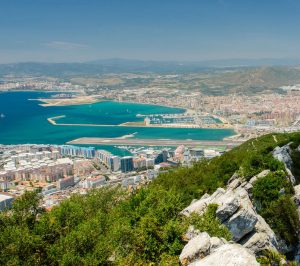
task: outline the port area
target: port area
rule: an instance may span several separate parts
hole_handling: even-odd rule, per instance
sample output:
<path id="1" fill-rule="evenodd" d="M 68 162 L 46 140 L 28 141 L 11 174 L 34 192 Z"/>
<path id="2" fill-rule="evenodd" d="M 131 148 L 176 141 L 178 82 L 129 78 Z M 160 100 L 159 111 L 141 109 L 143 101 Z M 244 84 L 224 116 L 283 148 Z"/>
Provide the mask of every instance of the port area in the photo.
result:
<path id="1" fill-rule="evenodd" d="M 228 148 L 232 148 L 241 144 L 243 142 L 241 141 L 230 140 L 210 141 L 199 140 L 183 139 L 149 139 L 127 138 L 103 138 L 87 137 L 83 137 L 67 142 L 67 144 L 77 145 L 75 144 L 94 145 L 121 145 L 144 146 L 177 146 L 182 145 L 194 147 L 197 146 L 209 147 L 222 146 L 227 146 Z"/>
<path id="2" fill-rule="evenodd" d="M 115 125 L 107 124 L 95 124 L 63 123 L 58 123 L 56 120 L 67 117 L 65 115 L 61 115 L 59 116 L 47 118 L 48 122 L 55 126 L 72 126 L 93 127 L 108 127 L 112 126 L 123 127 L 140 127 L 161 128 L 199 128 L 197 129 L 204 128 L 224 129 L 229 128 L 227 129 L 232 129 L 232 126 L 227 124 L 209 124 L 205 125 L 205 124 L 200 125 L 194 124 L 172 123 L 164 124 L 151 124 L 147 123 L 144 121 L 131 122 L 127 122 L 120 124 Z"/>

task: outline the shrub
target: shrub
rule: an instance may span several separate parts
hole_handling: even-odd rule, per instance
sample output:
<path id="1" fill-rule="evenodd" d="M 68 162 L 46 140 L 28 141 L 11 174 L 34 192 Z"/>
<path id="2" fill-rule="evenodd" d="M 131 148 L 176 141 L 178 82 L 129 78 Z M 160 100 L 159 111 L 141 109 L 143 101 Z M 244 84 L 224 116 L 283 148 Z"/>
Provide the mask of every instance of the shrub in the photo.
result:
<path id="1" fill-rule="evenodd" d="M 228 241 L 232 239 L 232 236 L 228 228 L 221 224 L 219 220 L 216 216 L 216 211 L 219 205 L 215 204 L 209 204 L 207 210 L 204 214 L 200 216 L 196 213 L 192 213 L 191 216 L 185 221 L 189 224 L 192 225 L 201 232 L 207 232 L 211 237 L 213 236 L 221 238 L 221 237 L 226 239 Z"/>

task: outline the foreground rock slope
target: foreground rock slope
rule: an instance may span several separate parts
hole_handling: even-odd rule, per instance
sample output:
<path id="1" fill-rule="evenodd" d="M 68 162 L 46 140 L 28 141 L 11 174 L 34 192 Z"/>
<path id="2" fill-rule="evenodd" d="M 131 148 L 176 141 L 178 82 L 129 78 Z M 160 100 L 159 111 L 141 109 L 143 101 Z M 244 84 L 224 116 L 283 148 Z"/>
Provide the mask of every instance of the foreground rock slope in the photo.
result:
<path id="1" fill-rule="evenodd" d="M 232 241 L 228 242 L 224 239 L 209 236 L 206 232 L 200 232 L 191 226 L 185 236 L 187 243 L 180 256 L 180 261 L 182 265 L 212 265 L 259 265 L 255 258 L 267 250 L 274 250 L 280 253 L 285 253 L 291 250 L 282 239 L 277 236 L 262 216 L 259 215 L 251 200 L 253 185 L 259 179 L 265 177 L 270 173 L 270 169 L 266 169 L 246 181 L 245 179 L 237 174 L 234 174 L 229 180 L 226 188 L 219 188 L 211 195 L 205 194 L 198 200 L 194 200 L 189 206 L 182 210 L 180 214 L 188 218 L 193 212 L 200 216 L 204 214 L 210 204 L 217 204 L 216 216 L 220 221 L 224 225 L 228 228 L 232 235 Z M 291 150 L 288 144 L 284 146 L 276 148 L 272 153 L 275 158 L 284 163 L 288 178 L 292 184 L 295 184 L 295 179 L 291 172 L 292 167 Z M 294 187 L 295 191 L 294 200 L 298 207 L 298 211 L 300 216 L 300 185 Z M 300 252 L 296 250 L 296 259 L 298 259 Z"/>

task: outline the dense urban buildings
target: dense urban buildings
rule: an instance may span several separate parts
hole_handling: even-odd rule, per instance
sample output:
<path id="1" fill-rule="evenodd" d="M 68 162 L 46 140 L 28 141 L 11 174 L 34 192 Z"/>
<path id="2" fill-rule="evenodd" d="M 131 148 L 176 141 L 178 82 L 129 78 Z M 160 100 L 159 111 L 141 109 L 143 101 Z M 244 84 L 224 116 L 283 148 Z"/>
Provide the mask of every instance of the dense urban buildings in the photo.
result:
<path id="1" fill-rule="evenodd" d="M 98 150 L 93 147 L 89 147 L 69 145 L 0 145 L 0 191 L 1 203 L 1 210 L 10 207 L 14 197 L 21 195 L 27 190 L 39 190 L 43 195 L 43 205 L 48 208 L 55 205 L 75 192 L 86 193 L 87 190 L 107 185 L 119 184 L 128 189 L 134 189 L 153 180 L 161 171 L 181 164 L 189 166 L 194 162 L 203 158 L 211 158 L 222 154 L 223 150 L 213 150 L 197 148 L 189 148 L 182 145 L 176 148 L 166 147 L 162 148 L 158 147 L 154 148 L 134 147 L 120 147 L 129 151 L 133 155 L 121 157 L 113 154 L 105 150 Z"/>

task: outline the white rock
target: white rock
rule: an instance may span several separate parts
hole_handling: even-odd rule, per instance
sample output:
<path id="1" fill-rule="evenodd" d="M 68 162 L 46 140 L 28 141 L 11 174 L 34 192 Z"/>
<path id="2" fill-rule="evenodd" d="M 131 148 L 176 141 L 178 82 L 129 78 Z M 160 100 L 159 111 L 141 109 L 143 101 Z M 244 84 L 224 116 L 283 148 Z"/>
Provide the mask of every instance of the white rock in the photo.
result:
<path id="1" fill-rule="evenodd" d="M 234 214 L 238 209 L 240 205 L 240 202 L 239 197 L 230 190 L 228 190 L 225 194 L 218 198 L 215 203 L 219 205 L 219 206 L 216 211 L 216 215 L 220 220 L 222 222 L 224 221 Z"/>
<path id="2" fill-rule="evenodd" d="M 284 163 L 286 167 L 287 168 L 291 170 L 292 165 L 293 163 L 290 155 L 291 153 L 290 143 L 281 147 L 279 147 L 279 146 L 274 149 L 272 153 L 274 157 L 275 158 Z"/>
<path id="3" fill-rule="evenodd" d="M 266 170 L 264 170 L 258 174 L 252 177 L 249 182 L 251 185 L 260 178 L 267 176 L 270 172 L 270 170 L 268 169 Z"/>
<path id="4" fill-rule="evenodd" d="M 210 198 L 205 198 L 196 201 L 191 204 L 186 208 L 179 213 L 186 216 L 188 216 L 194 212 L 200 215 L 202 215 L 205 211 L 207 207 L 210 202 Z"/>
<path id="5" fill-rule="evenodd" d="M 205 232 L 203 232 L 198 235 L 189 241 L 185 246 L 182 251 L 180 255 L 179 259 L 182 265 L 187 265 L 191 262 L 195 260 L 195 259 L 202 258 L 209 254 L 210 246 L 210 236 Z"/>
<path id="6" fill-rule="evenodd" d="M 232 216 L 230 218 L 225 224 L 232 234 L 233 235 L 233 239 L 234 241 L 238 241 L 247 234 L 254 230 L 256 224 L 258 220 L 257 216 L 253 210 L 249 209 L 243 209 L 245 208 L 241 209 L 236 213 Z"/>
<path id="7" fill-rule="evenodd" d="M 182 211 L 179 213 L 186 216 L 188 216 L 193 212 L 198 214 L 201 215 L 206 211 L 207 207 L 210 203 L 214 203 L 216 199 L 225 194 L 225 190 L 223 188 L 219 188 L 210 196 L 207 194 L 203 195 L 201 199 L 196 201 L 191 204 L 186 208 Z"/>
<path id="8" fill-rule="evenodd" d="M 228 189 L 232 189 L 232 190 L 236 188 L 240 185 L 242 184 L 240 183 L 242 183 L 240 179 L 238 178 L 239 179 L 235 179 L 230 183 L 229 183 L 227 187 Z"/>
<path id="9" fill-rule="evenodd" d="M 230 184 L 232 182 L 236 179 L 240 177 L 238 173 L 235 172 L 228 181 L 227 184 Z"/>
<path id="10" fill-rule="evenodd" d="M 211 237 L 210 242 L 210 253 L 214 252 L 215 250 L 226 243 L 228 242 L 223 238 L 213 237 Z"/>
<path id="11" fill-rule="evenodd" d="M 293 184 L 297 183 L 296 182 L 296 180 L 291 171 L 292 169 L 293 162 L 291 156 L 292 150 L 290 147 L 290 145 L 291 143 L 288 144 L 281 147 L 277 147 L 273 150 L 272 155 L 273 153 L 273 157 L 282 162 L 283 162 L 287 171 L 287 177 L 291 182 Z"/>
<path id="12" fill-rule="evenodd" d="M 202 259 L 198 260 L 191 264 L 189 265 L 192 266 L 258 266 L 259 264 L 256 260 L 255 256 L 248 250 L 242 247 L 241 245 L 237 244 L 224 244 L 208 256 Z"/>
<path id="13" fill-rule="evenodd" d="M 274 232 L 271 228 L 266 222 L 264 218 L 257 214 L 257 218 L 258 220 L 256 224 L 255 225 L 255 229 L 253 233 L 247 238 L 240 242 L 244 247 L 249 249 L 256 254 L 265 249 L 269 249 L 271 248 L 277 250 L 278 250 L 279 246 Z"/>
<path id="14" fill-rule="evenodd" d="M 218 188 L 211 196 L 210 198 L 212 202 L 218 198 L 226 193 L 226 190 L 222 188 Z"/>

